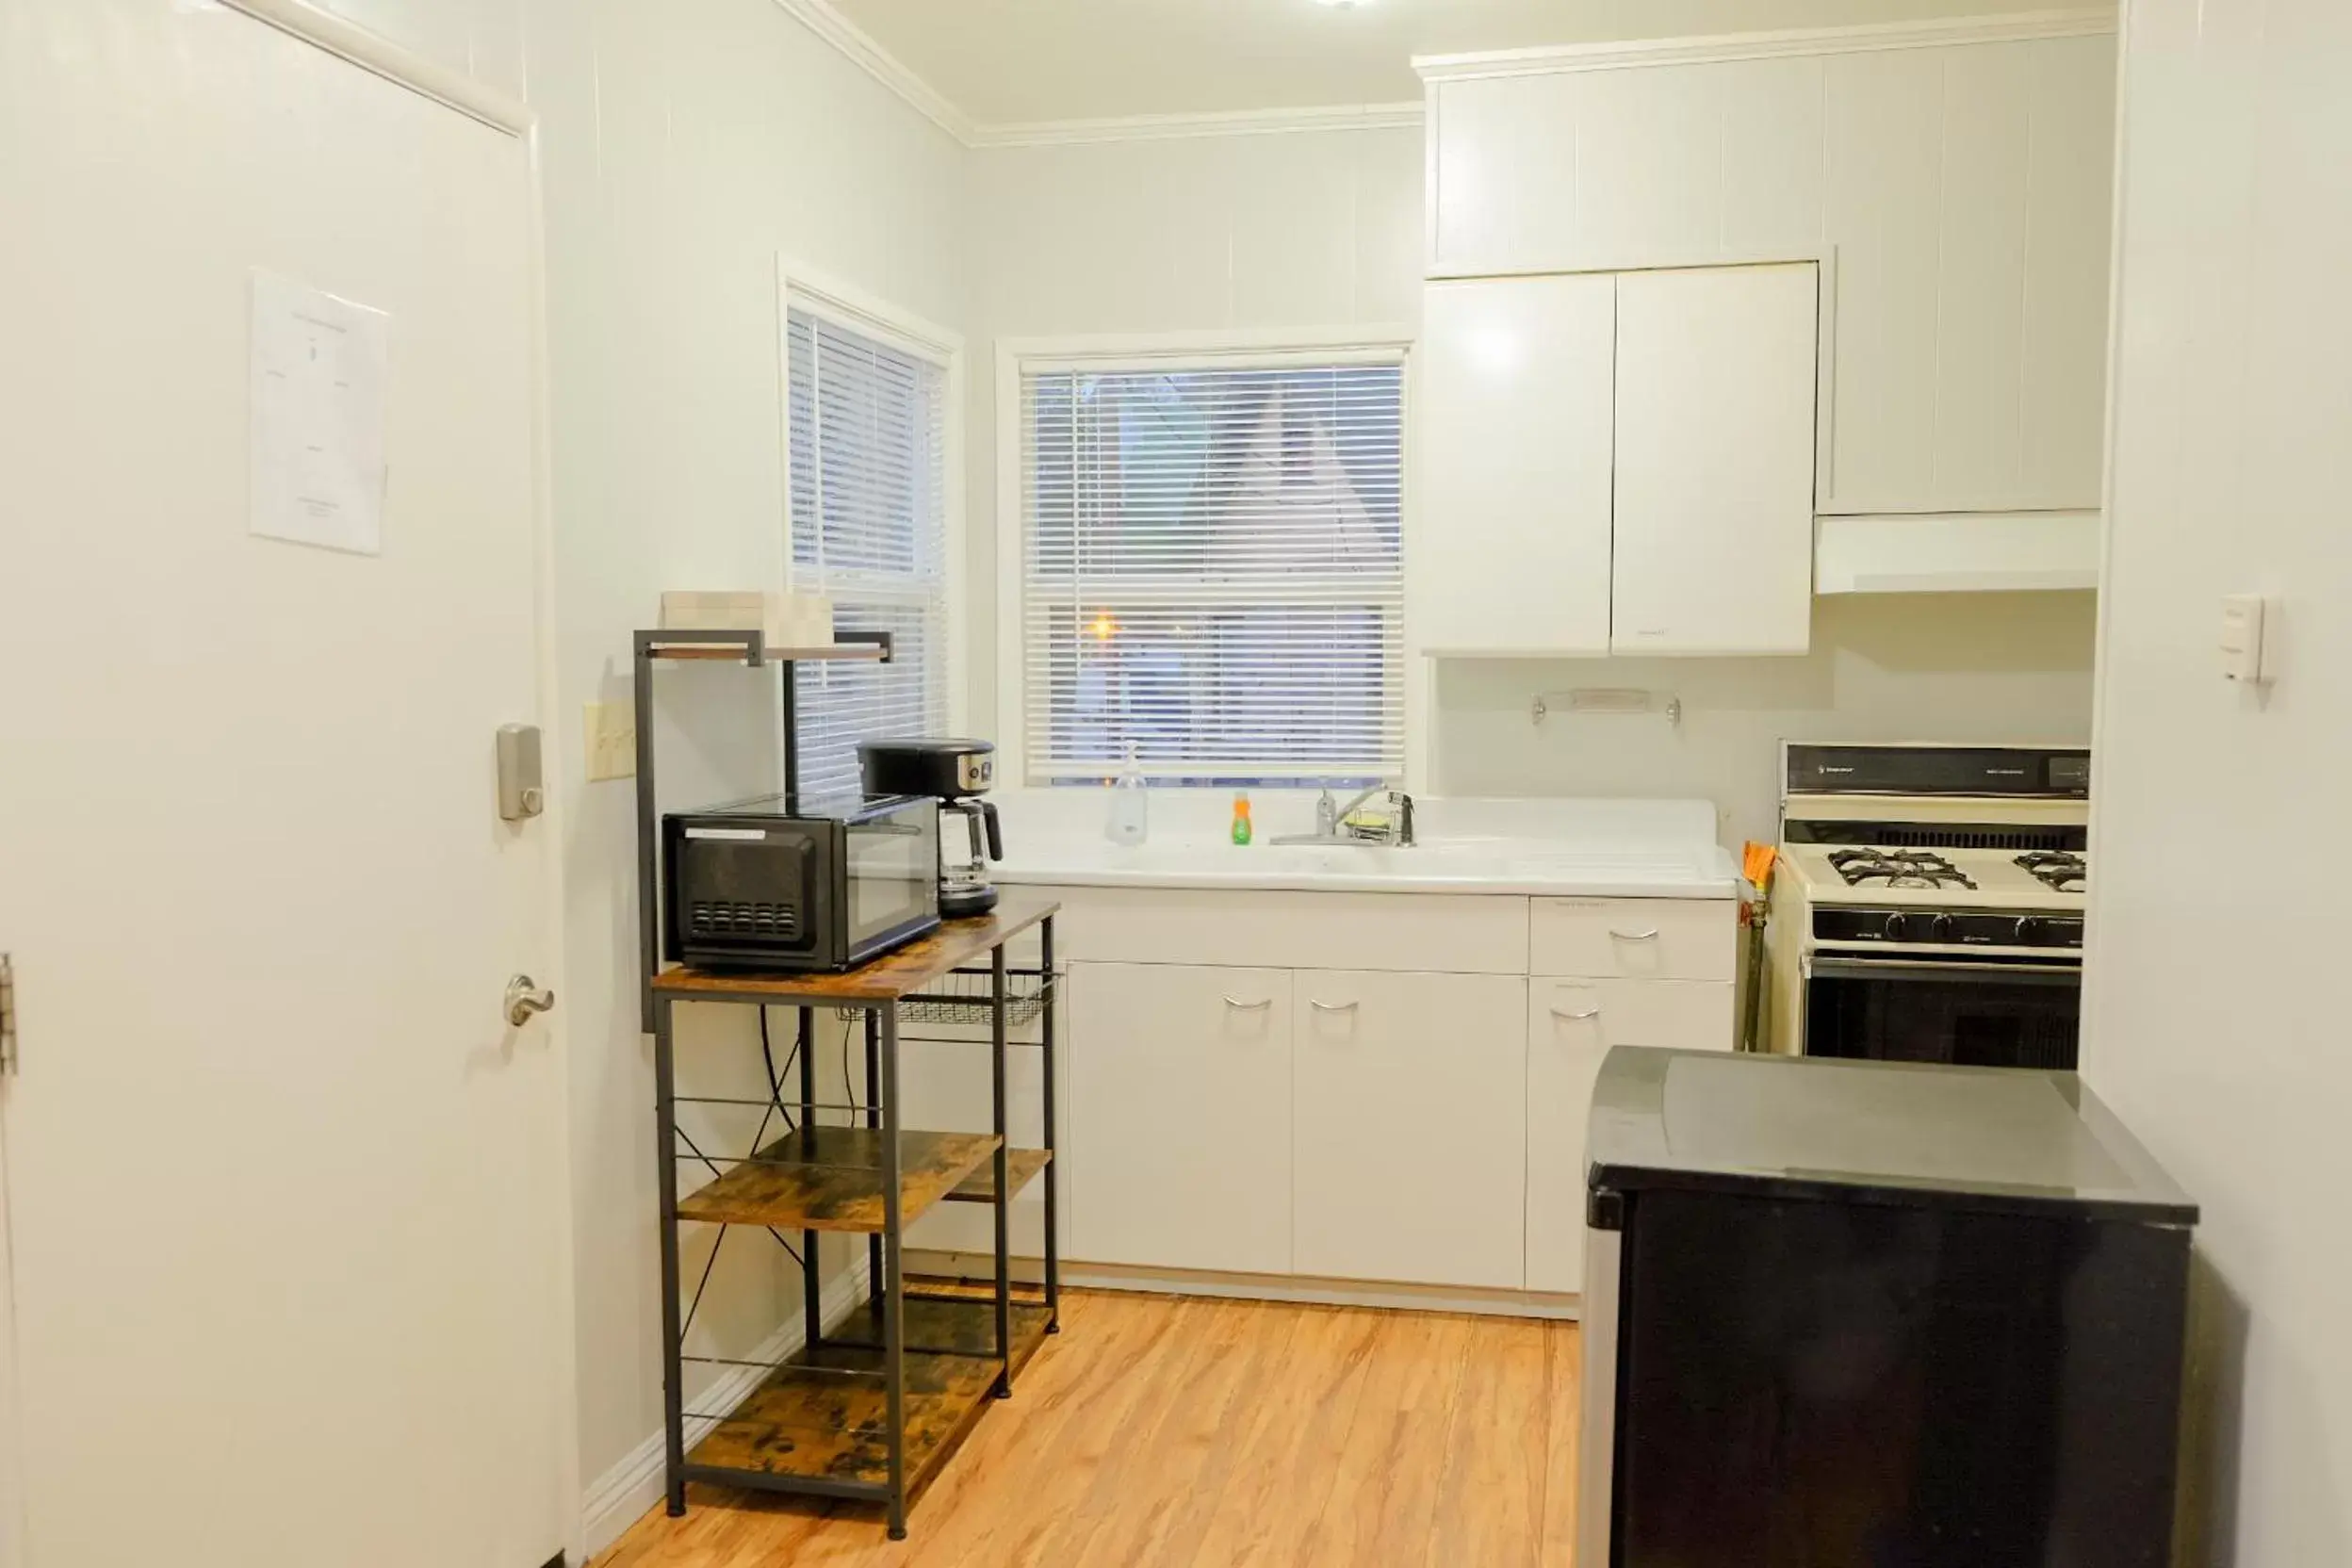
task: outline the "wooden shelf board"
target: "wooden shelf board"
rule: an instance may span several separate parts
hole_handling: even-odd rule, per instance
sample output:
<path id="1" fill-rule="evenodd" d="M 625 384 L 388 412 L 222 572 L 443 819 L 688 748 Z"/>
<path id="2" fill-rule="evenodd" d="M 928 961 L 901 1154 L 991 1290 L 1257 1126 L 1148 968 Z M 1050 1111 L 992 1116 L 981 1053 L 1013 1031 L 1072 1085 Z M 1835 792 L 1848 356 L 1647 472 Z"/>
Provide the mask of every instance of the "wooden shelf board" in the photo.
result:
<path id="1" fill-rule="evenodd" d="M 885 1134 L 870 1129 L 820 1126 L 800 1129 L 759 1151 L 754 1160 L 741 1162 L 678 1203 L 678 1218 L 697 1222 L 762 1225 L 788 1231 L 821 1231 L 869 1233 L 885 1230 L 882 1165 Z M 912 1223 L 990 1159 L 998 1141 L 993 1135 L 901 1131 L 901 1225 Z"/>
<path id="2" fill-rule="evenodd" d="M 792 662 L 882 662 L 885 649 L 874 644 L 839 644 L 817 646 L 786 647 L 770 645 L 762 649 L 762 663 Z M 734 643 L 662 643 L 657 640 L 650 647 L 651 657 L 663 661 L 720 662 L 741 663 L 745 660 L 745 645 Z"/>
<path id="3" fill-rule="evenodd" d="M 945 1195 L 948 1201 L 985 1203 L 992 1202 L 995 1197 L 994 1162 L 992 1155 L 984 1159 L 972 1172 Z M 1017 1194 L 1040 1173 L 1052 1159 L 1052 1151 L 1013 1147 L 1006 1153 L 1010 1190 Z"/>
<path id="4" fill-rule="evenodd" d="M 947 1299 L 993 1303 L 996 1284 L 990 1279 L 918 1275 L 910 1275 L 905 1282 L 909 1299 Z M 1041 1305 L 1045 1299 L 1043 1284 L 1038 1281 L 1016 1279 L 1011 1282 L 1010 1296 L 1015 1304 Z"/>
<path id="5" fill-rule="evenodd" d="M 714 972 L 685 966 L 662 969 L 653 979 L 654 989 L 678 1000 L 742 1001 L 800 1005 L 838 1003 L 890 1003 L 920 992 L 957 968 L 988 954 L 1059 909 L 1058 903 L 1004 904 L 986 916 L 945 922 L 934 932 L 850 972 L 780 974 Z"/>
<path id="6" fill-rule="evenodd" d="M 880 1379 L 838 1377 L 812 1371 L 806 1352 L 772 1375 L 690 1451 L 688 1463 L 720 1469 L 888 1485 L 887 1396 Z M 1001 1369 L 993 1357 L 993 1295 L 952 1299 L 909 1294 L 905 1302 L 903 1327 L 908 1345 L 970 1347 L 969 1355 L 909 1350 L 905 1356 L 905 1473 L 910 1499 L 930 1481 L 978 1419 Z M 1042 1345 L 1049 1318 L 1043 1304 L 1016 1298 L 1013 1306 L 1012 1365 L 1017 1375 Z M 816 1352 L 815 1366 L 879 1371 L 885 1361 L 878 1348 L 828 1345 Z"/>

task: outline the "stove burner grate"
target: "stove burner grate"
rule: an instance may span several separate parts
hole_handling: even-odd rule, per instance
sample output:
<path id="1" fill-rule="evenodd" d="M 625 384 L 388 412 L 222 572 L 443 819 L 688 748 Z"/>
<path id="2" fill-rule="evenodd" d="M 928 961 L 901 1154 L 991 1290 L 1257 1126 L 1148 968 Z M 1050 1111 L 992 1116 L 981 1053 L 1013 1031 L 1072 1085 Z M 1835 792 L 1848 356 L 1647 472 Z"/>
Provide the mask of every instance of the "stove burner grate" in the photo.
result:
<path id="1" fill-rule="evenodd" d="M 1891 888 L 1915 889 L 1956 888 L 1973 890 L 1977 885 L 1943 855 L 1924 850 L 1891 851 L 1873 848 L 1857 848 L 1832 853 L 1827 860 L 1849 887 L 1876 882 Z"/>
<path id="2" fill-rule="evenodd" d="M 2080 853 L 2070 852 L 2034 852 L 2015 857 L 2015 863 L 2047 886 L 2060 891 L 2073 893 L 2086 891 L 2088 863 Z"/>

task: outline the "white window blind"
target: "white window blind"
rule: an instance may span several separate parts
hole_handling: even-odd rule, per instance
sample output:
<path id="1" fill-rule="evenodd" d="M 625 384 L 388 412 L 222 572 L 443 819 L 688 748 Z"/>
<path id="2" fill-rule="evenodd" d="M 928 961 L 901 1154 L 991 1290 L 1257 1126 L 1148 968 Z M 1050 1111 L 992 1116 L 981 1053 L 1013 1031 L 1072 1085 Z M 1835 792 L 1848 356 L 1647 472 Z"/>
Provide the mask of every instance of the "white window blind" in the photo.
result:
<path id="1" fill-rule="evenodd" d="M 801 788 L 810 793 L 847 792 L 858 787 L 858 743 L 868 739 L 940 733 L 945 724 L 945 460 L 946 377 L 940 366 L 799 307 L 787 311 L 791 542 L 795 587 L 832 595 L 838 629 L 893 632 L 896 647 L 891 663 L 807 662 L 799 668 L 799 765 Z"/>
<path id="2" fill-rule="evenodd" d="M 1396 362 L 1143 371 L 1052 370 L 1024 373 L 1024 733 L 1028 774 L 1041 782 L 1113 776 L 1132 745 L 1146 776 L 1157 781 L 1216 783 L 1294 778 L 1366 781 L 1401 772 L 1403 712 L 1401 637 L 1401 367 Z"/>

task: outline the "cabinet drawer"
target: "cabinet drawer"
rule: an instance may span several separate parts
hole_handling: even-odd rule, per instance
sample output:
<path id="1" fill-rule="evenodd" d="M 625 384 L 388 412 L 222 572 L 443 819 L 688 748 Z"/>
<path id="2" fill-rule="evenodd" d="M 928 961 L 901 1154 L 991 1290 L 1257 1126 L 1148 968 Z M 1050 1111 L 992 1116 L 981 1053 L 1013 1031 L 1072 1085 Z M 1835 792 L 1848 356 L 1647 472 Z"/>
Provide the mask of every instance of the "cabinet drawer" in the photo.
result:
<path id="1" fill-rule="evenodd" d="M 1530 973 L 1602 980 L 1615 978 L 1729 981 L 1735 977 L 1736 939 L 1735 902 L 1731 900 L 1605 899 L 1538 899 L 1531 902 L 1529 920 Z"/>
<path id="2" fill-rule="evenodd" d="M 1537 980 L 1530 985 L 1530 1048 L 1540 1041 L 1553 1040 L 1602 1047 L 1630 1045 L 1674 1049 L 1729 1051 L 1737 1048 L 1734 1028 L 1734 985 L 1728 981 Z"/>

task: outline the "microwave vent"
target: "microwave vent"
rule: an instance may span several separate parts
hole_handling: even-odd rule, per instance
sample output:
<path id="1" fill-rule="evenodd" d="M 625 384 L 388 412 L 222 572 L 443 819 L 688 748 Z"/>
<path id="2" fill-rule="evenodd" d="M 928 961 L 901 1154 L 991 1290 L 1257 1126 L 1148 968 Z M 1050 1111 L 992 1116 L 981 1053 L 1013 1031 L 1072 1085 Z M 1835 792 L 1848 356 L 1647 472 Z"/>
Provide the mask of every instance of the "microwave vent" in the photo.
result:
<path id="1" fill-rule="evenodd" d="M 689 928 L 694 936 L 706 939 L 746 938 L 768 939 L 792 939 L 799 936 L 796 911 L 790 906 L 768 902 L 696 901 L 690 905 L 688 912 Z"/>

